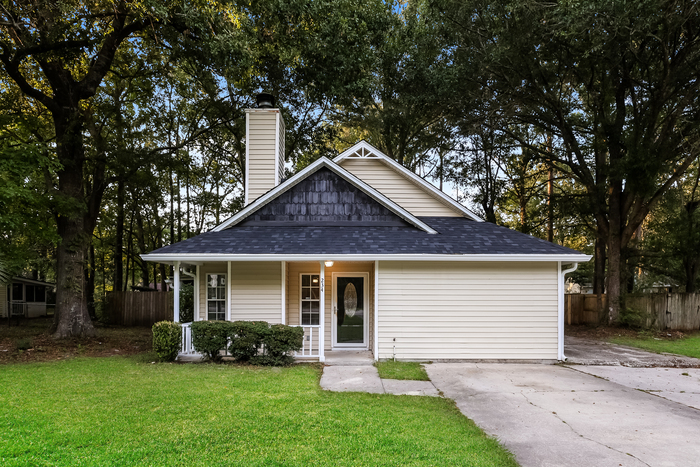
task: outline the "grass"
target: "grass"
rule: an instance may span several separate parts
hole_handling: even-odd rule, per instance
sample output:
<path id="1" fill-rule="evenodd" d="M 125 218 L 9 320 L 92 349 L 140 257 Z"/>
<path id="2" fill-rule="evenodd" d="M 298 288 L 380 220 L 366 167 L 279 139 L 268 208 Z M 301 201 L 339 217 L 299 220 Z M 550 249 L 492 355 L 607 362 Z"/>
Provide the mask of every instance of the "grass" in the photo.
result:
<path id="1" fill-rule="evenodd" d="M 637 337 L 625 336 L 611 337 L 609 340 L 614 343 L 638 348 L 658 353 L 669 353 L 688 356 L 696 358 L 700 358 L 700 335 L 696 334 L 690 336 L 674 339 L 655 338 L 651 336 L 638 335 Z"/>
<path id="2" fill-rule="evenodd" d="M 421 364 L 417 362 L 404 362 L 392 360 L 387 360 L 375 363 L 381 378 L 385 379 L 408 380 L 428 381 L 430 380 L 425 370 Z"/>
<path id="3" fill-rule="evenodd" d="M 0 374 L 0 462 L 4 466 L 159 465 L 308 466 L 378 466 L 517 466 L 511 455 L 460 413 L 452 401 L 440 398 L 328 392 L 319 388 L 320 369 L 306 364 L 282 369 L 206 364 L 150 364 L 150 354 L 127 357 L 79 358 L 63 361 L 4 365 Z"/>

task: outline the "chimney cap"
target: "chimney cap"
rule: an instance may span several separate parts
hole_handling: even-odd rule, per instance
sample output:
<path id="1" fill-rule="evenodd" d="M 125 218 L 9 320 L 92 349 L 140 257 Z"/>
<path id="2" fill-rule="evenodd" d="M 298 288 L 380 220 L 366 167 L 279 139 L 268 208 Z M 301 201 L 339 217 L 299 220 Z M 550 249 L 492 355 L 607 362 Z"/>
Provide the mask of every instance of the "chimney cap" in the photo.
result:
<path id="1" fill-rule="evenodd" d="M 258 108 L 273 108 L 275 105 L 275 100 L 274 96 L 268 93 L 260 93 L 256 95 L 256 103 Z"/>

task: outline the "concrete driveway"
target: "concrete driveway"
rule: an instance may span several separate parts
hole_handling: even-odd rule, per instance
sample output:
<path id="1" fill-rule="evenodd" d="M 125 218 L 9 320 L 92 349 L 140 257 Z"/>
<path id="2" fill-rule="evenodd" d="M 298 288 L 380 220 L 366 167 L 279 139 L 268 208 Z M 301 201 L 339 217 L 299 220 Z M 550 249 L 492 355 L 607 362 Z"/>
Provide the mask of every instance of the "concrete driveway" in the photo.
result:
<path id="1" fill-rule="evenodd" d="M 618 366 L 569 366 L 525 364 L 436 363 L 425 366 L 434 385 L 448 397 L 454 399 L 462 412 L 513 452 L 521 466 L 580 466 L 585 467 L 626 466 L 700 466 L 700 411 L 693 407 L 700 407 L 700 369 L 637 368 Z"/>

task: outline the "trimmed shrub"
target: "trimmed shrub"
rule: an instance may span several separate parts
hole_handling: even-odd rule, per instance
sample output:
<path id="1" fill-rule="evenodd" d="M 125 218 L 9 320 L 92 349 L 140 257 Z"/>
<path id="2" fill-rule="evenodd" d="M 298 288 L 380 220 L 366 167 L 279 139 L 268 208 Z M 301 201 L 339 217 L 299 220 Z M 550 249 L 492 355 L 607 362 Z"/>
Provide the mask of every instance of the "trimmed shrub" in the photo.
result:
<path id="1" fill-rule="evenodd" d="M 236 321 L 231 323 L 231 328 L 229 352 L 237 361 L 250 361 L 257 356 L 265 338 L 269 332 L 269 326 L 267 322 L 261 321 Z"/>
<path id="2" fill-rule="evenodd" d="M 192 338 L 192 343 L 195 350 L 203 354 L 206 359 L 217 362 L 221 360 L 220 351 L 226 349 L 229 337 L 232 333 L 231 323 L 224 321 L 196 321 L 191 324 Z"/>
<path id="3" fill-rule="evenodd" d="M 262 340 L 265 352 L 261 355 L 257 355 L 250 359 L 251 363 L 261 365 L 278 366 L 289 365 L 294 361 L 294 357 L 289 353 L 301 350 L 303 344 L 304 332 L 303 328 L 288 326 L 280 324 L 276 324 L 269 327 L 268 331 Z"/>
<path id="4" fill-rule="evenodd" d="M 180 324 L 170 321 L 162 321 L 154 324 L 152 328 L 153 336 L 153 349 L 161 361 L 175 361 L 181 347 L 182 329 Z"/>

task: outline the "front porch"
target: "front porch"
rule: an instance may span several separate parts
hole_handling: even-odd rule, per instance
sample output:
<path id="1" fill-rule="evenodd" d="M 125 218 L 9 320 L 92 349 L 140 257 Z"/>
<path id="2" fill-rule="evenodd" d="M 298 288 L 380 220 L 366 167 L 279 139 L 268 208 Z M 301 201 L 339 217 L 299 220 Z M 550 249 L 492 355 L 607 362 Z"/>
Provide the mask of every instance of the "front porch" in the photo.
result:
<path id="1" fill-rule="evenodd" d="M 175 263 L 174 287 L 175 291 L 174 320 L 179 322 L 179 289 L 181 273 L 194 277 L 194 320 L 251 320 L 259 320 L 302 327 L 305 333 L 303 349 L 294 355 L 299 360 L 326 361 L 327 352 L 364 352 L 376 360 L 376 325 L 375 314 L 376 292 L 376 262 L 338 262 L 328 261 L 239 261 L 192 263 Z M 181 359 L 196 357 L 191 341 L 191 329 L 189 323 L 183 323 Z"/>

